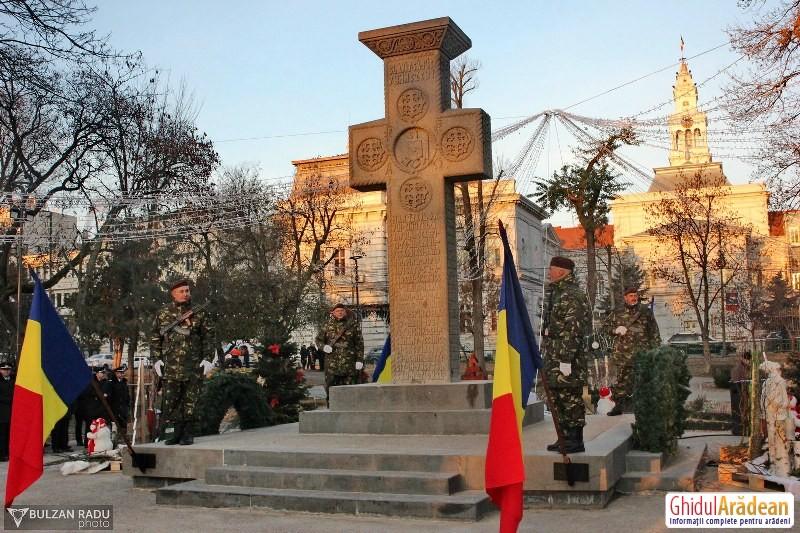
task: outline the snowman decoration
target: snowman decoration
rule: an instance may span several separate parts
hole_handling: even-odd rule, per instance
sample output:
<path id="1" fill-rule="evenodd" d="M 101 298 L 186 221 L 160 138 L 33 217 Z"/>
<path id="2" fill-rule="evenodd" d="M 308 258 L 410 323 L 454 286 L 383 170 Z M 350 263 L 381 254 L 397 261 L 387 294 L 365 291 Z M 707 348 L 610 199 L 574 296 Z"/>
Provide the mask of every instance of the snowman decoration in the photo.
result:
<path id="1" fill-rule="evenodd" d="M 609 387 L 604 386 L 600 388 L 599 393 L 600 397 L 598 401 L 597 408 L 597 415 L 606 415 L 615 407 L 615 402 L 611 398 L 612 392 Z"/>
<path id="2" fill-rule="evenodd" d="M 90 425 L 90 432 L 87 433 L 88 445 L 88 453 L 91 455 L 95 455 L 107 452 L 113 449 L 113 445 L 111 437 L 111 432 L 103 418 L 96 418 Z"/>

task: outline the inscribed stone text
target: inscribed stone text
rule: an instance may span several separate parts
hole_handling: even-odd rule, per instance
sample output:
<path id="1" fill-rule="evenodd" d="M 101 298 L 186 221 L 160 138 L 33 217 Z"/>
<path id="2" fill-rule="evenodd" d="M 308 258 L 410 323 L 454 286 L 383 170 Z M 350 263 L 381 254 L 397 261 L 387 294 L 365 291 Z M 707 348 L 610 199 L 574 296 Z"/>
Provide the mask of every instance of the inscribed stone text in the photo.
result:
<path id="1" fill-rule="evenodd" d="M 366 171 L 374 171 L 381 167 L 385 162 L 387 155 L 383 142 L 378 138 L 372 137 L 364 140 L 360 143 L 357 149 L 357 161 L 359 166 Z"/>
<path id="2" fill-rule="evenodd" d="M 387 81 L 388 85 L 399 85 L 424 81 L 432 79 L 437 64 L 433 58 L 401 61 L 387 65 Z"/>
<path id="3" fill-rule="evenodd" d="M 422 118 L 426 113 L 428 109 L 428 101 L 426 95 L 422 90 L 415 88 L 408 88 L 398 97 L 397 108 L 398 112 L 401 118 L 407 122 L 415 122 Z"/>
<path id="4" fill-rule="evenodd" d="M 409 173 L 417 172 L 427 167 L 431 160 L 432 153 L 430 135 L 426 130 L 416 127 L 405 129 L 396 139 L 393 154 L 398 165 L 401 169 Z"/>
<path id="5" fill-rule="evenodd" d="M 456 162 L 466 159 L 473 150 L 473 142 L 472 135 L 465 127 L 457 126 L 447 130 L 442 137 L 441 143 L 442 153 L 445 158 L 451 161 Z"/>
<path id="6" fill-rule="evenodd" d="M 432 194 L 430 185 L 424 180 L 417 178 L 410 178 L 401 185 L 400 192 L 400 197 L 402 206 L 407 209 L 413 211 L 419 211 L 425 208 L 430 202 Z"/>

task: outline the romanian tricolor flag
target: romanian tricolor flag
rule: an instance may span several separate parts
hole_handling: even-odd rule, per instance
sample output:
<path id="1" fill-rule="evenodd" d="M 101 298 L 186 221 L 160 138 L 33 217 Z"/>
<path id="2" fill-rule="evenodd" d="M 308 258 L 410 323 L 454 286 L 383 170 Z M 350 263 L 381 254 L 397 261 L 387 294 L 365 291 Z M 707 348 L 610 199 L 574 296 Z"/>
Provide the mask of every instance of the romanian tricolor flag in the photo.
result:
<path id="1" fill-rule="evenodd" d="M 499 228 L 504 250 L 504 263 L 499 308 L 491 419 L 485 466 L 485 479 L 486 491 L 492 500 L 500 509 L 500 533 L 516 531 L 522 518 L 524 473 L 522 435 L 522 424 L 528 397 L 534 381 L 537 369 L 543 365 L 517 275 L 505 228 L 500 222 Z"/>
<path id="2" fill-rule="evenodd" d="M 385 383 L 392 383 L 391 356 L 391 346 L 390 335 L 388 335 L 382 350 L 380 358 L 375 367 L 372 377 L 372 382 Z"/>
<path id="3" fill-rule="evenodd" d="M 52 304 L 36 275 L 32 273 L 35 283 L 32 303 L 21 352 L 14 391 L 10 431 L 10 452 L 5 497 L 5 507 L 11 505 L 15 498 L 36 481 L 43 472 L 43 446 L 55 423 L 65 415 L 69 406 L 87 386 L 90 382 L 92 375 L 78 348 Z"/>

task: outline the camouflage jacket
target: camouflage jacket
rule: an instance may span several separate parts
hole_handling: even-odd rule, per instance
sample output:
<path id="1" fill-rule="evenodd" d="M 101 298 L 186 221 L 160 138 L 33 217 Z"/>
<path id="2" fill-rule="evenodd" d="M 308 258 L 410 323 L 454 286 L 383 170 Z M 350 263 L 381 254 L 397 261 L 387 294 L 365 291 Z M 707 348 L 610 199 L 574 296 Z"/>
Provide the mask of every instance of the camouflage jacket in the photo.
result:
<path id="1" fill-rule="evenodd" d="M 659 328 L 652 312 L 647 305 L 640 304 L 632 306 L 625 306 L 610 313 L 604 324 L 604 331 L 613 341 L 612 358 L 632 358 L 637 352 L 644 351 L 657 347 L 661 344 Z M 614 333 L 622 325 L 626 330 L 624 334 Z"/>
<path id="2" fill-rule="evenodd" d="M 348 376 L 355 375 L 359 372 L 354 368 L 357 361 L 363 362 L 363 355 L 364 347 L 362 334 L 357 320 L 351 312 L 341 320 L 330 317 L 316 337 L 316 343 L 318 350 L 322 351 L 325 345 L 330 345 L 334 350 L 330 353 L 323 353 L 325 370 L 327 375 Z"/>
<path id="3" fill-rule="evenodd" d="M 582 387 L 586 382 L 588 376 L 586 343 L 591 327 L 591 318 L 587 296 L 578 285 L 573 274 L 569 275 L 549 285 L 543 320 L 543 332 L 542 345 L 544 357 L 544 370 L 547 374 L 548 383 L 551 388 L 568 387 Z M 571 364 L 571 375 L 565 376 L 560 370 L 560 363 Z"/>
<path id="4" fill-rule="evenodd" d="M 167 380 L 179 380 L 186 381 L 203 375 L 199 363 L 206 357 L 213 359 L 212 336 L 203 311 L 191 317 L 189 325 L 185 322 L 175 327 L 162 337 L 160 331 L 191 308 L 187 305 L 177 305 L 173 303 L 162 308 L 158 313 L 153 323 L 152 334 L 150 340 L 150 353 L 153 360 L 161 358 L 164 364 L 163 377 Z"/>

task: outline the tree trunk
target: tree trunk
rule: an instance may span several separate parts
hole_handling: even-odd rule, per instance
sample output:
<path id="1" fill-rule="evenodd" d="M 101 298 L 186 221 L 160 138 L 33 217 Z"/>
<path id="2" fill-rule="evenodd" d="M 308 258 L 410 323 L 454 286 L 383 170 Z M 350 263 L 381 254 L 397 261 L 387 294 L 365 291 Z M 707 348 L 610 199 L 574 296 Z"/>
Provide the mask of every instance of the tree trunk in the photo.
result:
<path id="1" fill-rule="evenodd" d="M 616 309 L 616 306 L 614 292 L 612 260 L 612 245 L 606 246 L 607 258 L 607 271 L 608 283 L 609 305 L 610 308 L 609 311 Z M 625 291 L 624 287 L 622 290 Z M 622 282 L 622 279 L 619 280 Z"/>
<path id="2" fill-rule="evenodd" d="M 458 185 L 462 198 L 462 206 L 465 218 L 465 227 L 469 230 L 465 235 L 464 247 L 468 255 L 468 273 L 472 278 L 470 282 L 472 298 L 471 312 L 472 322 L 473 349 L 479 365 L 482 370 L 486 370 L 483 330 L 483 294 L 482 271 L 479 267 L 476 235 L 476 230 L 469 190 L 469 183 L 465 182 Z"/>
<path id="3" fill-rule="evenodd" d="M 124 346 L 124 339 L 120 337 L 112 337 L 113 363 L 114 368 L 121 366 L 122 362 L 122 354 Z"/>
<path id="4" fill-rule="evenodd" d="M 133 382 L 135 355 L 138 349 L 138 335 L 135 335 L 129 342 L 128 346 L 127 355 L 127 365 L 129 370 L 128 373 L 129 381 Z"/>
<path id="5" fill-rule="evenodd" d="M 595 232 L 594 228 L 589 229 L 584 228 L 587 247 L 587 289 L 590 305 L 590 311 L 593 316 L 595 305 L 597 288 L 596 271 L 596 255 Z"/>

